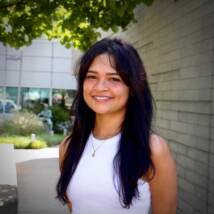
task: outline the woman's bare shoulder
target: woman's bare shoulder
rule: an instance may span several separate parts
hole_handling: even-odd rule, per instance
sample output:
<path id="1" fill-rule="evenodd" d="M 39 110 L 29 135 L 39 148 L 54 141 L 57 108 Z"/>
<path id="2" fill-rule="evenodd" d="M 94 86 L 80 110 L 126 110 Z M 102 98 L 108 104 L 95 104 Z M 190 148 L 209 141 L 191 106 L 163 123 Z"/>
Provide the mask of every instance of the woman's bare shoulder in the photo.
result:
<path id="1" fill-rule="evenodd" d="M 150 139 L 150 144 L 151 152 L 153 157 L 155 156 L 159 156 L 159 157 L 164 155 L 170 152 L 169 146 L 168 145 L 167 140 L 160 136 L 156 134 L 151 134 Z"/>

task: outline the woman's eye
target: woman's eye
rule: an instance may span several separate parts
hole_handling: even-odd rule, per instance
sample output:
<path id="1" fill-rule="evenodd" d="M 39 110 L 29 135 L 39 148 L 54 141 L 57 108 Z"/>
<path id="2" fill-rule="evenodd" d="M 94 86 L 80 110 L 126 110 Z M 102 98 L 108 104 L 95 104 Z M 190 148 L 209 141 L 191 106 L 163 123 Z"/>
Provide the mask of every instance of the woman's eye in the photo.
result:
<path id="1" fill-rule="evenodd" d="M 111 80 L 116 82 L 120 82 L 121 80 L 118 78 L 116 78 L 112 77 Z"/>
<path id="2" fill-rule="evenodd" d="M 96 76 L 90 75 L 86 76 L 87 79 L 96 79 Z"/>

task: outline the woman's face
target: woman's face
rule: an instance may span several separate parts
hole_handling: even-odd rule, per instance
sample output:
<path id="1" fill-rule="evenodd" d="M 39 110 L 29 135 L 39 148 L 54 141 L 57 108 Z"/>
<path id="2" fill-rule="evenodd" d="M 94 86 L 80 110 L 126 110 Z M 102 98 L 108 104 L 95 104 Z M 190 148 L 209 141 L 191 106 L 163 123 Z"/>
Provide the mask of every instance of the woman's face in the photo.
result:
<path id="1" fill-rule="evenodd" d="M 96 114 L 107 115 L 124 114 L 126 110 L 126 105 L 128 100 L 129 94 L 129 88 L 125 84 L 117 72 L 110 63 L 114 61 L 111 58 L 111 62 L 110 62 L 110 58 L 108 54 L 101 54 L 96 57 L 93 61 L 89 68 L 84 81 L 83 86 L 83 96 L 86 103 Z"/>

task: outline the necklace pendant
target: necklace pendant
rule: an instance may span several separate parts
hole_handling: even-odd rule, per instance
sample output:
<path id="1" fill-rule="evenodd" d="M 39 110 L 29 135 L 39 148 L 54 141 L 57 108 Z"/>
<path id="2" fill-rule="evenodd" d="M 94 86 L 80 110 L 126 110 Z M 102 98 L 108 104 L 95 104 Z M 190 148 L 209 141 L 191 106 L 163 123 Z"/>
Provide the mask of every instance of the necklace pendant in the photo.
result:
<path id="1" fill-rule="evenodd" d="M 95 155 L 95 151 L 92 153 L 92 157 L 96 156 Z"/>

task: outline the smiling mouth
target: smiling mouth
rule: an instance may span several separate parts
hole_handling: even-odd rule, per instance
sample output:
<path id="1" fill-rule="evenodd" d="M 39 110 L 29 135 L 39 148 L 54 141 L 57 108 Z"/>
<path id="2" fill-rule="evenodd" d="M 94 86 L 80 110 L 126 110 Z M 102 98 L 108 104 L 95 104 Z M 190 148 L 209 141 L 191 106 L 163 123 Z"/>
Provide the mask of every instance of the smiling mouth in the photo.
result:
<path id="1" fill-rule="evenodd" d="M 112 99 L 112 97 L 104 96 L 92 96 L 94 100 L 99 101 L 107 101 L 111 99 Z"/>

